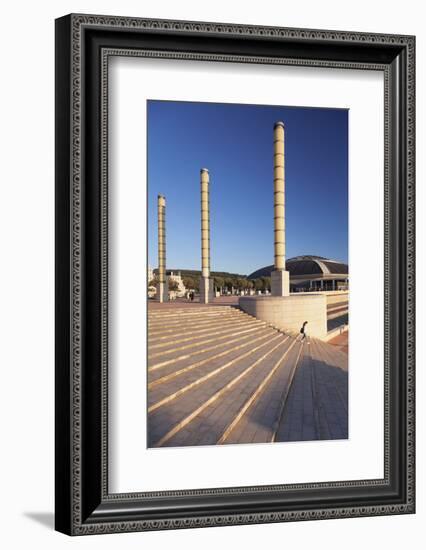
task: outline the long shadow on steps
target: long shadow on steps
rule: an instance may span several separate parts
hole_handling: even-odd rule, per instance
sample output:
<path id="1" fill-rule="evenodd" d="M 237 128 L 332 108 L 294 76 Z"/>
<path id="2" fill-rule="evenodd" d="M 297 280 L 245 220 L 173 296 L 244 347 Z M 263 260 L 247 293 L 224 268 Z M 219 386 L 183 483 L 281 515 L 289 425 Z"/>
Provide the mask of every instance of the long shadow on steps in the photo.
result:
<path id="1" fill-rule="evenodd" d="M 313 359 L 309 353 L 303 359 L 295 375 L 286 405 L 281 423 L 277 432 L 276 441 L 282 442 L 291 441 L 327 440 L 348 439 L 348 374 L 346 370 L 318 359 Z"/>

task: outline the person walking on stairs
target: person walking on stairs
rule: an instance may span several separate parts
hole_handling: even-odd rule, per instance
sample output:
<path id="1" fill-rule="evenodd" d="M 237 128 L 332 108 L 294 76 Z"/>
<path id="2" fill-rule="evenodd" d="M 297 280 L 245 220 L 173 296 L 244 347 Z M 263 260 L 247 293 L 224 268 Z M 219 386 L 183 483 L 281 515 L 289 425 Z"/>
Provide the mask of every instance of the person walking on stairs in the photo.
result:
<path id="1" fill-rule="evenodd" d="M 306 341 L 309 345 L 309 341 L 307 341 L 307 338 L 306 325 L 309 323 L 306 321 L 305 321 L 302 326 L 300 330 L 301 336 L 302 334 L 300 342 L 306 340 Z"/>

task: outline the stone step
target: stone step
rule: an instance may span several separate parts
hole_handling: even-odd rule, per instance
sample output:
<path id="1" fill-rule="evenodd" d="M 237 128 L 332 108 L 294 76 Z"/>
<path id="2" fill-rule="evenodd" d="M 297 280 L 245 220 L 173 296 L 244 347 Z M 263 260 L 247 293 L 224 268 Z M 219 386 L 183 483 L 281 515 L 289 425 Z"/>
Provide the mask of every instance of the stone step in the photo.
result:
<path id="1" fill-rule="evenodd" d="M 148 375 L 149 403 L 156 401 L 156 393 L 151 390 L 160 385 L 162 386 L 160 393 L 163 396 L 168 394 L 168 386 L 172 380 L 172 388 L 173 387 L 185 385 L 187 379 L 191 380 L 198 377 L 200 372 L 204 373 L 211 369 L 215 369 L 229 363 L 230 365 L 235 360 L 248 356 L 267 344 L 270 340 L 276 337 L 279 333 L 270 334 L 269 330 L 258 334 L 251 338 L 247 338 L 243 341 L 239 341 L 230 343 L 218 350 L 206 353 L 195 358 L 184 361 L 178 365 L 172 364 L 152 372 L 148 371 Z M 179 378 L 178 382 L 173 382 L 175 378 Z"/>
<path id="2" fill-rule="evenodd" d="M 267 342 L 262 354 L 255 359 L 251 358 L 248 362 L 245 357 L 240 359 L 239 368 L 225 369 L 214 375 L 208 377 L 209 383 L 198 383 L 175 400 L 172 407 L 168 407 L 155 411 L 149 420 L 151 445 L 158 446 L 174 446 L 182 444 L 181 438 L 193 432 L 193 428 L 202 413 L 223 397 L 233 388 L 237 385 L 242 389 L 253 374 L 257 377 L 255 371 L 262 369 L 261 365 L 267 364 L 267 358 L 290 339 L 279 333 L 274 339 Z M 186 431 L 177 438 L 177 434 L 192 423 Z"/>
<path id="3" fill-rule="evenodd" d="M 168 323 L 172 324 L 177 323 L 186 322 L 184 323 L 195 322 L 204 319 L 219 319 L 222 317 L 235 317 L 243 313 L 242 312 L 236 311 L 223 311 L 219 313 L 213 313 L 202 315 L 174 315 L 169 317 L 165 315 L 160 317 L 148 317 L 148 322 L 152 325 L 156 325 Z"/>
<path id="4" fill-rule="evenodd" d="M 236 306 L 223 304 L 224 305 L 208 305 L 196 303 L 191 304 L 189 303 L 184 306 L 180 307 L 176 306 L 175 303 L 169 304 L 164 303 L 157 308 L 149 309 L 149 314 L 157 314 L 173 312 L 180 312 L 205 311 L 221 311 L 227 309 L 231 309 Z"/>
<path id="5" fill-rule="evenodd" d="M 348 437 L 348 421 L 347 398 L 343 397 L 342 392 L 347 394 L 347 375 L 339 365 L 337 358 L 342 352 L 337 351 L 330 360 L 324 353 L 324 348 L 319 341 L 315 341 L 311 352 L 313 361 L 314 384 L 315 394 L 318 405 L 319 420 L 321 429 L 327 439 L 344 439 Z"/>
<path id="6" fill-rule="evenodd" d="M 342 351 L 333 349 L 330 345 L 320 341 L 314 342 L 313 353 L 316 360 L 329 367 L 328 372 L 330 382 L 334 385 L 327 391 L 335 393 L 333 394 L 340 399 L 340 403 L 347 415 L 348 411 L 348 379 L 347 375 L 348 365 L 348 356 Z"/>
<path id="7" fill-rule="evenodd" d="M 180 319 L 178 318 L 172 321 L 166 319 L 159 321 L 152 322 L 148 320 L 148 326 L 149 330 L 161 330 L 169 327 L 171 328 L 183 326 L 193 327 L 199 324 L 203 324 L 217 322 L 221 320 L 234 320 L 238 319 L 247 318 L 248 316 L 242 313 L 241 314 L 233 313 L 224 313 L 220 315 L 193 317 L 184 318 Z"/>
<path id="8" fill-rule="evenodd" d="M 168 325 L 172 326 L 176 326 L 181 324 L 192 325 L 202 322 L 213 321 L 221 319 L 235 319 L 243 316 L 243 314 L 233 313 L 229 312 L 225 312 L 221 314 L 209 315 L 198 316 L 178 317 L 171 319 L 166 318 L 157 320 L 152 320 L 148 319 L 148 325 L 151 327 L 164 327 Z"/>
<path id="9" fill-rule="evenodd" d="M 329 364 L 345 371 L 349 370 L 348 369 L 348 355 L 334 346 L 326 342 L 320 340 L 314 339 L 314 350 L 325 355 Z"/>
<path id="10" fill-rule="evenodd" d="M 149 350 L 155 350 L 170 347 L 185 342 L 208 337 L 211 335 L 229 332 L 229 328 L 235 328 L 255 326 L 266 326 L 266 322 L 258 320 L 255 321 L 242 319 L 244 320 L 235 320 L 213 324 L 199 330 L 185 331 L 157 337 L 149 337 Z"/>
<path id="11" fill-rule="evenodd" d="M 230 425 L 229 424 L 217 443 L 223 444 L 248 443 L 262 443 L 273 442 L 291 386 L 304 345 L 292 337 L 291 344 L 258 386 L 246 401 Z"/>
<path id="12" fill-rule="evenodd" d="M 178 362 L 180 367 L 183 363 L 181 362 L 193 359 L 195 361 L 204 357 L 209 352 L 215 350 L 222 350 L 226 347 L 228 347 L 232 344 L 239 345 L 240 342 L 250 341 L 256 337 L 260 337 L 263 335 L 267 335 L 271 329 L 267 328 L 256 328 L 257 334 L 250 333 L 246 335 L 236 337 L 216 344 L 209 345 L 201 350 L 190 351 L 190 350 L 182 352 L 178 350 L 173 354 L 164 359 L 156 360 L 158 359 L 148 360 L 148 371 L 151 372 L 165 367 L 171 365 L 175 366 Z"/>
<path id="13" fill-rule="evenodd" d="M 177 352 L 181 352 L 185 350 L 201 351 L 203 347 L 214 342 L 217 343 L 226 340 L 228 341 L 240 335 L 240 336 L 260 330 L 258 326 L 248 326 L 244 325 L 234 325 L 224 331 L 220 331 L 212 334 L 210 333 L 204 336 L 201 340 L 192 338 L 186 339 L 185 342 L 178 344 L 174 343 L 167 349 L 162 348 L 151 351 L 151 346 L 149 346 L 148 353 L 148 360 L 156 359 L 160 357 L 166 357 Z"/>
<path id="14" fill-rule="evenodd" d="M 331 319 L 327 317 L 327 339 L 336 335 L 336 329 L 339 333 L 347 329 L 349 320 L 348 318 L 348 314 L 343 314 L 345 315 L 340 315 Z"/>
<path id="15" fill-rule="evenodd" d="M 148 318 L 153 320 L 160 319 L 171 319 L 176 318 L 195 317 L 206 316 L 221 315 L 221 314 L 238 312 L 239 310 L 235 308 L 227 307 L 223 307 L 215 309 L 211 308 L 203 308 L 191 310 L 172 310 L 161 312 L 148 312 Z"/>
<path id="16" fill-rule="evenodd" d="M 344 308 L 337 310 L 327 311 L 327 320 L 331 320 L 348 314 L 348 308 Z"/>
<path id="17" fill-rule="evenodd" d="M 278 341 L 282 336 L 277 334 L 272 337 L 270 335 L 265 339 L 261 339 L 255 342 L 250 342 L 243 348 L 239 347 L 235 349 L 230 353 L 220 357 L 203 362 L 195 368 L 189 369 L 183 369 L 174 373 L 161 378 L 148 385 L 149 390 L 148 401 L 148 410 L 151 412 L 170 402 L 199 384 L 204 383 L 221 373 L 226 376 L 232 376 L 237 370 L 242 368 L 250 361 L 255 359 L 265 353 L 271 341 Z"/>
<path id="18" fill-rule="evenodd" d="M 337 309 L 343 307 L 344 307 L 348 308 L 349 304 L 349 302 L 348 300 L 340 302 L 331 304 L 327 304 L 327 310 Z"/>
<path id="19" fill-rule="evenodd" d="M 285 411 L 277 435 L 277 441 L 295 441 L 319 439 L 323 440 L 344 439 L 348 438 L 347 383 L 347 374 L 346 369 L 341 367 L 343 358 L 347 365 L 347 357 L 338 357 L 343 353 L 316 339 L 310 339 L 310 345 L 305 347 L 306 354 L 296 373 L 286 405 Z"/>
<path id="20" fill-rule="evenodd" d="M 174 334 L 192 334 L 203 329 L 213 329 L 225 325 L 229 325 L 237 323 L 256 323 L 265 322 L 249 317 L 224 317 L 226 316 L 213 320 L 208 320 L 194 324 L 184 324 L 184 323 L 173 325 L 173 326 L 166 324 L 164 326 L 153 329 L 148 328 L 148 332 L 151 342 L 160 338 L 166 338 Z"/>
<path id="21" fill-rule="evenodd" d="M 314 397 L 313 372 L 311 353 L 312 344 L 303 343 L 303 352 L 300 358 L 298 367 L 294 375 L 293 381 L 274 431 L 273 439 L 277 442 L 288 441 L 315 440 L 320 439 L 320 426 L 316 401 Z"/>

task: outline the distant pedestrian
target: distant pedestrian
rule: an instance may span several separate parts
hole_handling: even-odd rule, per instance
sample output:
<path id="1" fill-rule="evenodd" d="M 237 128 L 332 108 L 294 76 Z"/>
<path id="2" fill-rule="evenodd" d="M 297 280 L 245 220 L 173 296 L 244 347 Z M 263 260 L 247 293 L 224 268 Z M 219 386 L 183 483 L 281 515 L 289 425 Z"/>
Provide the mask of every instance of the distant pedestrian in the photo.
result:
<path id="1" fill-rule="evenodd" d="M 302 333 L 301 341 L 305 340 L 307 338 L 306 327 L 306 326 L 308 323 L 309 322 L 305 321 L 302 326 L 300 330 L 301 335 Z"/>

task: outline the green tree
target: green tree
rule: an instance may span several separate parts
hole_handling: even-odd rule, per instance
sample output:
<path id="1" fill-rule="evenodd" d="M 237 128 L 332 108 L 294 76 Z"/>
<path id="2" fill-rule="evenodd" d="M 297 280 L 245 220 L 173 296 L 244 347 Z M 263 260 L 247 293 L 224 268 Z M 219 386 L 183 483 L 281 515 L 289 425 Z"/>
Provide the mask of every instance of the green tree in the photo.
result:
<path id="1" fill-rule="evenodd" d="M 269 292 L 271 288 L 271 278 L 269 277 L 263 276 L 265 277 L 261 277 L 262 283 L 262 290 L 264 291 L 268 290 Z"/>
<path id="2" fill-rule="evenodd" d="M 194 289 L 195 287 L 193 278 L 189 276 L 184 276 L 182 279 L 184 285 L 187 290 Z"/>
<path id="3" fill-rule="evenodd" d="M 217 289 L 218 289 L 220 293 L 222 293 L 222 289 L 224 285 L 224 278 L 220 276 L 214 276 L 214 284 Z"/>
<path id="4" fill-rule="evenodd" d="M 148 288 L 151 287 L 155 287 L 158 283 L 158 278 L 159 277 L 155 276 L 149 281 L 148 282 Z"/>
<path id="5" fill-rule="evenodd" d="M 233 287 L 238 290 L 240 290 L 242 287 L 242 282 L 241 278 L 237 278 L 233 279 Z"/>
<path id="6" fill-rule="evenodd" d="M 258 278 L 257 277 L 254 281 L 254 287 L 256 291 L 261 291 L 263 288 L 263 283 L 262 279 Z"/>
<path id="7" fill-rule="evenodd" d="M 250 290 L 252 289 L 254 285 L 253 286 L 253 281 L 249 279 L 245 279 L 245 289 Z"/>
<path id="8" fill-rule="evenodd" d="M 197 292 L 199 292 L 200 284 L 199 278 L 195 278 L 197 279 L 194 279 L 193 284 L 193 289 Z"/>
<path id="9" fill-rule="evenodd" d="M 170 291 L 177 291 L 179 288 L 179 286 L 176 280 L 172 279 L 169 278 L 168 283 L 169 292 Z"/>
<path id="10" fill-rule="evenodd" d="M 233 286 L 234 286 L 234 282 L 233 278 L 229 277 L 226 277 L 224 282 L 225 286 L 229 292 L 231 291 Z"/>
<path id="11" fill-rule="evenodd" d="M 245 278 L 240 277 L 236 279 L 236 281 L 235 285 L 238 290 L 246 290 L 249 288 L 248 284 L 249 284 L 247 279 Z"/>

